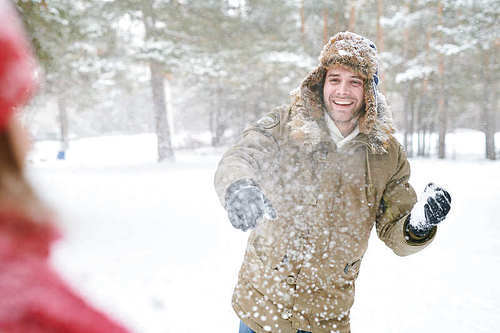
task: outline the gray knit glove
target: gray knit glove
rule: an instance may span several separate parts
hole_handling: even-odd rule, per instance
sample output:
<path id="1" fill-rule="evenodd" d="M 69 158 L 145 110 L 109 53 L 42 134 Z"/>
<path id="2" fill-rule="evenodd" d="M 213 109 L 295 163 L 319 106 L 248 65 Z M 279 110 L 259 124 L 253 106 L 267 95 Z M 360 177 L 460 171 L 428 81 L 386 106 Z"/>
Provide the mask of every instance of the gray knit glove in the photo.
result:
<path id="1" fill-rule="evenodd" d="M 236 228 L 245 231 L 252 228 L 255 228 L 259 219 L 265 216 L 270 219 L 275 219 L 277 215 L 269 200 L 265 196 L 258 185 L 251 179 L 241 179 L 231 184 L 226 191 L 225 198 L 226 205 L 225 206 L 231 224 Z"/>

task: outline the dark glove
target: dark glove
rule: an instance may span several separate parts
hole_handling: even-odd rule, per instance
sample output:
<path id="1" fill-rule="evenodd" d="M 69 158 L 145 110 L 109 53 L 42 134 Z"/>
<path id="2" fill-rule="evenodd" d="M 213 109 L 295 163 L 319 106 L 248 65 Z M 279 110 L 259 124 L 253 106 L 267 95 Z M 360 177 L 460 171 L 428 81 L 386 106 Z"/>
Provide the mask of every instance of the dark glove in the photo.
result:
<path id="1" fill-rule="evenodd" d="M 265 196 L 258 185 L 252 179 L 241 179 L 230 185 L 226 191 L 225 199 L 226 205 L 225 207 L 231 224 L 236 228 L 245 231 L 256 226 L 258 220 L 264 216 L 274 220 L 277 215 L 269 200 Z"/>
<path id="2" fill-rule="evenodd" d="M 424 190 L 423 206 L 422 208 L 422 203 L 415 205 L 410 219 L 409 228 L 411 232 L 418 236 L 424 236 L 435 226 L 444 220 L 449 212 L 451 207 L 451 197 L 449 193 L 442 188 L 437 186 L 433 183 L 429 183 Z"/>
<path id="3" fill-rule="evenodd" d="M 443 221 L 450 210 L 451 198 L 450 194 L 445 190 L 437 186 L 431 183 L 426 186 L 424 193 L 429 189 L 430 194 L 424 207 L 426 221 L 433 226 L 438 224 Z"/>

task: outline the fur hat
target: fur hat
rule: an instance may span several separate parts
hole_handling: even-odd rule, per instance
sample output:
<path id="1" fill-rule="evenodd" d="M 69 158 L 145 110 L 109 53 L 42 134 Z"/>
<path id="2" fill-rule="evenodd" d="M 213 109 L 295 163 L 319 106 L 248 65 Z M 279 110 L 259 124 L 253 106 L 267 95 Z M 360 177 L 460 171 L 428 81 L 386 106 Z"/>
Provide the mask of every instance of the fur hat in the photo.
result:
<path id="1" fill-rule="evenodd" d="M 386 111 L 385 99 L 378 90 L 378 65 L 377 54 L 375 44 L 366 38 L 351 32 L 345 32 L 340 32 L 333 36 L 324 47 L 319 57 L 320 65 L 305 78 L 300 87 L 300 98 L 303 102 L 311 117 L 317 119 L 323 116 L 324 106 L 322 96 L 325 75 L 328 69 L 336 64 L 347 66 L 364 78 L 364 89 L 365 109 L 359 120 L 359 128 L 361 133 L 370 134 L 378 121 L 385 133 L 393 133 L 392 124 L 390 121 L 390 117 L 386 117 L 385 111 Z"/>
<path id="2" fill-rule="evenodd" d="M 24 33 L 22 25 L 14 9 L 8 1 L 4 0 L 0 0 L 0 20 L 2 24 L 0 31 L 0 130 L 4 129 L 15 107 L 22 105 L 27 101 L 36 86 L 35 73 L 36 64 L 31 52 L 31 49 Z"/>

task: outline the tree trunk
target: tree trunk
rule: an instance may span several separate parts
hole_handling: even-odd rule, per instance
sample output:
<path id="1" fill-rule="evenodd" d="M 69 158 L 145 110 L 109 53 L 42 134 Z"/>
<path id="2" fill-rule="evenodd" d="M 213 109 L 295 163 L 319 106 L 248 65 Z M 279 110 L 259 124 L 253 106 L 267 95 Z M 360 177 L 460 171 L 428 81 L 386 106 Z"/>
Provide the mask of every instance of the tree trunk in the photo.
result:
<path id="1" fill-rule="evenodd" d="M 167 115 L 165 89 L 164 80 L 164 76 L 161 65 L 155 61 L 151 61 L 150 64 L 151 84 L 153 99 L 153 104 L 155 117 L 156 127 L 157 141 L 158 161 L 169 160 L 174 160 L 174 154 L 171 143 L 170 132 Z"/>
<path id="2" fill-rule="evenodd" d="M 376 27 L 377 31 L 376 44 L 378 53 L 381 54 L 384 50 L 384 35 L 382 26 L 380 21 L 383 14 L 383 0 L 377 0 L 377 23 Z M 384 72 L 379 70 L 379 79 L 380 77 L 379 89 L 385 94 Z"/>
<path id="3" fill-rule="evenodd" d="M 339 32 L 340 30 L 341 25 L 339 16 L 339 12 L 337 11 L 334 16 L 335 18 L 335 33 Z"/>
<path id="4" fill-rule="evenodd" d="M 217 82 L 217 87 L 216 91 L 215 100 L 212 106 L 213 109 L 210 114 L 210 119 L 211 141 L 211 145 L 214 147 L 220 145 L 223 136 L 226 128 L 223 117 L 222 110 L 222 105 L 218 102 L 222 100 L 222 96 L 223 91 L 221 82 Z M 243 114 L 245 114 L 245 110 L 243 110 Z"/>
<path id="5" fill-rule="evenodd" d="M 69 146 L 69 124 L 67 112 L 67 106 L 65 101 L 63 97 L 58 97 L 57 102 L 59 113 L 60 137 L 60 149 L 57 156 L 57 159 L 66 159 L 66 151 Z"/>
<path id="6" fill-rule="evenodd" d="M 405 149 L 411 156 L 412 139 L 411 124 L 411 116 L 409 111 L 410 107 L 411 82 L 407 81 L 406 84 L 406 90 L 404 93 L 404 110 L 403 110 L 405 117 L 405 122 L 404 145 Z M 409 59 L 409 44 L 410 30 L 407 26 L 403 33 L 404 40 L 403 47 L 403 52 L 405 59 Z M 408 2 L 405 7 L 408 14 L 410 13 L 410 7 Z"/>
<path id="7" fill-rule="evenodd" d="M 443 159 L 446 157 L 446 144 L 445 140 L 447 131 L 447 111 L 445 105 L 445 99 L 444 74 L 445 70 L 444 57 L 443 53 L 439 53 L 438 74 L 438 89 L 439 93 L 438 106 L 438 120 L 439 128 L 438 151 L 438 158 Z M 443 8 L 441 1 L 438 6 L 438 11 L 439 25 L 443 24 L 442 12 Z M 440 33 L 440 44 L 442 44 L 442 38 Z"/>
<path id="8" fill-rule="evenodd" d="M 427 126 L 424 124 L 423 124 L 420 132 L 419 145 L 418 155 L 424 157 L 422 156 L 426 156 L 426 144 Z"/>
<path id="9" fill-rule="evenodd" d="M 406 116 L 407 122 L 407 128 L 408 138 L 406 142 L 406 147 L 407 153 L 409 157 L 414 157 L 414 145 L 415 123 L 415 84 L 412 82 L 408 82 L 408 90 L 406 99 L 406 103 L 407 107 L 405 109 Z"/>
<path id="10" fill-rule="evenodd" d="M 424 156 L 425 154 L 425 124 L 424 120 L 422 116 L 423 115 L 422 110 L 422 101 L 420 101 L 424 98 L 420 98 L 419 106 L 416 110 L 417 116 L 417 129 L 418 135 L 417 156 Z"/>
<path id="11" fill-rule="evenodd" d="M 218 129 L 219 125 L 218 126 L 220 116 L 220 112 L 218 108 L 217 108 L 211 112 L 210 111 L 210 116 L 209 118 L 210 122 L 211 140 L 211 144 L 214 148 L 220 144 L 220 138 L 218 134 L 219 133 Z"/>
<path id="12" fill-rule="evenodd" d="M 485 143 L 486 145 L 486 158 L 490 160 L 496 160 L 496 154 L 495 135 L 496 113 L 492 111 L 489 107 L 488 110 L 488 115 L 489 121 L 487 122 L 491 125 L 489 125 L 487 130 Z"/>
<path id="13" fill-rule="evenodd" d="M 404 106 L 403 110 L 404 114 L 404 136 L 403 141 L 404 139 L 403 145 L 406 151 L 409 152 L 411 146 L 411 142 L 410 121 L 411 123 L 409 108 L 409 83 L 407 83 L 408 85 L 404 98 Z"/>
<path id="14" fill-rule="evenodd" d="M 173 161 L 175 158 L 171 142 L 171 137 L 167 114 L 167 106 L 165 93 L 164 72 L 161 64 L 154 60 L 150 60 L 149 66 L 150 68 L 150 80 L 152 91 L 154 115 L 156 126 L 158 161 L 168 160 Z M 154 12 L 152 0 L 145 0 L 143 3 L 143 18 L 146 34 L 146 40 L 147 40 L 156 35 Z"/>
<path id="15" fill-rule="evenodd" d="M 305 45 L 305 21 L 304 4 L 304 0 L 301 0 L 300 14 L 301 24 L 301 35 L 302 45 Z"/>
<path id="16" fill-rule="evenodd" d="M 428 80 L 425 76 L 421 85 L 420 94 L 418 97 L 418 106 L 416 110 L 417 124 L 417 130 L 419 133 L 419 140 L 418 147 L 417 156 L 426 156 L 426 130 L 428 123 L 427 117 L 425 111 L 429 109 L 428 92 Z M 425 60 L 424 65 L 428 64 L 429 47 L 430 35 L 430 29 L 427 29 L 426 37 L 425 42 Z"/>
<path id="17" fill-rule="evenodd" d="M 169 134 L 170 138 L 176 137 L 175 136 L 175 126 L 174 128 L 175 120 L 175 108 L 173 107 L 172 98 L 172 88 L 171 83 L 173 79 L 173 77 L 171 73 L 164 73 L 164 79 L 163 81 L 165 89 L 167 119 L 169 127 Z"/>
<path id="18" fill-rule="evenodd" d="M 423 135 L 424 131 L 423 129 L 424 125 L 423 112 L 423 105 L 425 102 L 425 95 L 424 95 L 421 90 L 420 95 L 415 96 L 416 101 L 415 104 L 416 104 L 415 111 L 415 127 L 417 135 L 417 148 L 416 155 L 419 156 L 423 156 Z"/>
<path id="19" fill-rule="evenodd" d="M 335 5 L 334 8 L 335 32 L 336 33 L 341 31 L 348 30 L 348 24 L 346 21 L 345 16 L 346 0 L 338 0 L 334 1 Z"/>
<path id="20" fill-rule="evenodd" d="M 415 138 L 416 133 L 417 135 L 418 129 L 418 114 L 417 116 L 418 110 L 416 109 L 416 105 L 417 91 L 415 82 L 412 81 L 411 87 L 410 104 L 411 122 L 410 131 L 412 136 L 411 157 L 415 156 L 415 143 L 414 145 Z M 418 146 L 418 141 L 417 144 Z"/>
<path id="21" fill-rule="evenodd" d="M 483 83 L 482 109 L 482 115 L 481 128 L 485 135 L 485 158 L 491 160 L 496 160 L 495 143 L 496 121 L 495 113 L 493 110 L 493 102 L 494 98 L 492 93 L 494 90 L 495 82 L 492 78 L 492 74 L 494 71 L 490 66 L 490 57 L 489 50 L 483 50 L 483 58 L 481 74 L 481 82 Z"/>
<path id="22" fill-rule="evenodd" d="M 440 93 L 438 103 L 438 121 L 439 127 L 438 150 L 438 158 L 443 159 L 446 157 L 446 144 L 445 140 L 447 131 L 447 111 L 445 105 L 444 80 L 443 76 L 444 72 L 444 64 L 442 58 L 444 57 L 440 54 L 439 75 L 439 91 Z"/>
<path id="23" fill-rule="evenodd" d="M 328 9 L 329 8 L 325 7 L 323 9 L 323 45 L 327 45 L 326 44 L 328 41 Z"/>
<path id="24" fill-rule="evenodd" d="M 354 1 L 351 5 L 349 20 L 349 24 L 348 29 L 349 31 L 353 31 L 355 30 L 356 18 L 356 11 L 355 4 Z"/>

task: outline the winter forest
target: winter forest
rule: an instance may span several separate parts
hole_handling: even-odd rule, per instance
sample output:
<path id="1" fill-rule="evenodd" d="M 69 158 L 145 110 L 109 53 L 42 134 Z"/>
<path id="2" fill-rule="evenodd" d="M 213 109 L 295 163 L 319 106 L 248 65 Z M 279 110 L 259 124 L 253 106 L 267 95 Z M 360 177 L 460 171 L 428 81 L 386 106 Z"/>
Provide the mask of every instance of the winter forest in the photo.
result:
<path id="1" fill-rule="evenodd" d="M 316 65 L 321 49 L 336 32 L 348 30 L 365 36 L 375 43 L 380 57 L 379 88 L 387 98 L 397 131 L 395 136 L 405 149 L 411 166 L 410 182 L 419 196 L 427 183 L 433 181 L 447 188 L 453 198 L 451 211 L 430 247 L 412 256 L 399 258 L 379 240 L 373 230 L 356 286 L 356 297 L 351 312 L 351 332 L 409 333 L 426 332 L 497 332 L 500 315 L 500 252 L 498 210 L 500 199 L 500 128 L 498 64 L 500 0 L 106 0 L 12 0 L 23 22 L 39 65 L 39 88 L 19 117 L 34 141 L 27 162 L 27 174 L 35 188 L 54 210 L 64 237 L 53 248 L 51 262 L 67 281 L 92 304 L 136 333 L 238 332 L 239 320 L 230 305 L 249 234 L 233 228 L 214 190 L 214 173 L 223 153 L 240 138 L 243 130 L 275 107 L 290 102 L 290 94 Z"/>
<path id="2" fill-rule="evenodd" d="M 354 31 L 371 39 L 377 45 L 381 60 L 381 87 L 390 102 L 402 140 L 410 156 L 446 156 L 446 135 L 460 129 L 471 129 L 484 134 L 484 157 L 494 161 L 498 152 L 494 136 L 498 129 L 498 61 L 498 0 L 431 1 L 427 0 L 409 1 L 324 1 L 294 0 L 290 1 L 234 0 L 178 1 L 130 0 L 111 1 L 20 0 L 15 2 L 23 17 L 42 65 L 43 86 L 26 117 L 35 139 L 60 139 L 65 150 L 73 138 L 112 134 L 157 133 L 158 160 L 172 159 L 176 148 L 191 148 L 207 145 L 218 146 L 232 142 L 245 126 L 276 106 L 287 103 L 289 93 L 316 64 L 319 52 L 330 36 L 339 31 Z"/>

